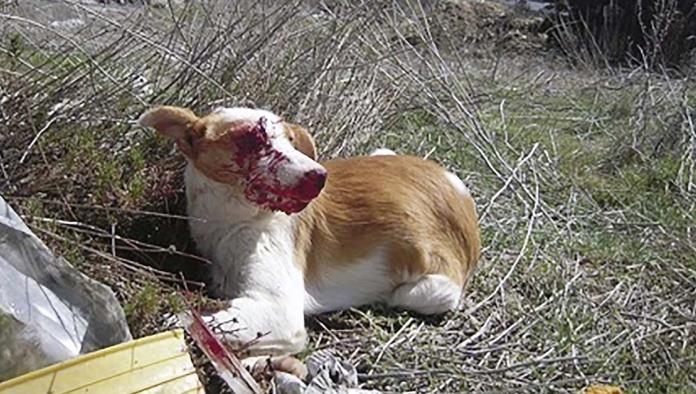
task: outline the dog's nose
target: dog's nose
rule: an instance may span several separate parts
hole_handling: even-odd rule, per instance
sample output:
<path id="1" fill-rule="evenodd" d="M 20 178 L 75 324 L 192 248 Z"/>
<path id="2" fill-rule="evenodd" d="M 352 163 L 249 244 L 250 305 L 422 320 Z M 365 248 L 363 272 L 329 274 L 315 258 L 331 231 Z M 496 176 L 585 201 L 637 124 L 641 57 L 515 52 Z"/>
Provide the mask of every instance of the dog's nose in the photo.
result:
<path id="1" fill-rule="evenodd" d="M 307 172 L 302 176 L 301 180 L 290 192 L 291 196 L 301 201 L 308 202 L 318 196 L 325 185 L 327 174 L 326 170 L 322 169 L 315 169 Z"/>
<path id="2" fill-rule="evenodd" d="M 307 183 L 313 185 L 317 191 L 321 191 L 325 185 L 327 174 L 326 170 L 320 169 L 322 170 L 316 169 L 317 170 L 312 170 L 305 174 L 305 178 Z"/>

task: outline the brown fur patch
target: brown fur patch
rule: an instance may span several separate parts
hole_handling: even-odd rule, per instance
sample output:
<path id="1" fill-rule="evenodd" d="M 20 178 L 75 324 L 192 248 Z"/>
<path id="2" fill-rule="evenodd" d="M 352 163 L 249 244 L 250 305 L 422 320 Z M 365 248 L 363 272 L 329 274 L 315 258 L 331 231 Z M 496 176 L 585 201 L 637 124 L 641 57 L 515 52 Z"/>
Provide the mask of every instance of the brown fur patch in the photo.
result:
<path id="1" fill-rule="evenodd" d="M 183 108 L 170 106 L 161 106 L 152 109 L 143 114 L 140 119 L 140 124 L 146 127 L 151 127 L 155 129 L 160 133 L 175 140 L 186 138 L 188 131 L 199 119 L 191 110 Z"/>
<path id="2" fill-rule="evenodd" d="M 232 158 L 234 154 L 234 146 L 231 142 L 233 129 L 246 125 L 244 122 L 230 122 L 225 120 L 223 116 L 213 113 L 199 119 L 192 111 L 184 108 L 169 106 L 161 106 L 148 111 L 140 119 L 141 125 L 154 128 L 163 135 L 174 140 L 180 151 L 192 161 L 197 169 L 210 178 L 221 183 L 226 183 L 241 190 L 241 179 L 237 173 L 231 170 L 233 167 Z"/>
<path id="3" fill-rule="evenodd" d="M 458 284 L 464 285 L 476 264 L 480 253 L 480 242 L 476 211 L 472 198 L 457 191 L 446 178 L 444 169 L 432 162 L 410 156 L 377 156 L 373 157 L 359 157 L 322 163 L 328 171 L 328 181 L 323 193 L 300 214 L 296 237 L 296 259 L 304 266 L 306 280 L 311 281 L 317 278 L 324 265 L 347 266 L 366 257 L 378 248 L 385 248 L 388 254 L 389 264 L 395 285 L 401 283 L 407 278 L 428 274 L 444 274 Z"/>
<path id="4" fill-rule="evenodd" d="M 298 125 L 290 123 L 284 122 L 284 129 L 294 148 L 301 152 L 313 160 L 316 160 L 317 156 L 316 151 L 316 147 L 313 139 L 306 129 Z"/>

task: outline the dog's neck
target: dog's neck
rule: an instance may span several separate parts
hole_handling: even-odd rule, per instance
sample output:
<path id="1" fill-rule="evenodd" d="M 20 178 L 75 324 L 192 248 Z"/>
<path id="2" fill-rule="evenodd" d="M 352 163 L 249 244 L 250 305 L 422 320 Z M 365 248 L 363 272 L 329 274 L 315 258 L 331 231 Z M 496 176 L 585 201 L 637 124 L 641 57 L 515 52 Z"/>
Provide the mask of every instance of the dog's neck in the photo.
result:
<path id="1" fill-rule="evenodd" d="M 274 214 L 261 209 L 247 202 L 243 194 L 243 187 L 239 185 L 231 185 L 215 181 L 204 174 L 191 163 L 188 163 L 185 174 L 186 191 L 189 215 L 196 219 L 202 219 L 213 225 L 225 223 L 225 225 L 236 224 L 246 224 L 253 225 L 265 222 Z"/>
<path id="2" fill-rule="evenodd" d="M 185 175 L 191 234 L 200 252 L 212 261 L 213 290 L 225 297 L 238 296 L 250 289 L 260 289 L 276 286 L 285 281 L 288 275 L 297 276 L 297 271 L 293 263 L 293 218 L 283 213 L 270 212 L 259 208 L 246 201 L 241 188 L 215 181 L 206 176 L 189 163 Z"/>

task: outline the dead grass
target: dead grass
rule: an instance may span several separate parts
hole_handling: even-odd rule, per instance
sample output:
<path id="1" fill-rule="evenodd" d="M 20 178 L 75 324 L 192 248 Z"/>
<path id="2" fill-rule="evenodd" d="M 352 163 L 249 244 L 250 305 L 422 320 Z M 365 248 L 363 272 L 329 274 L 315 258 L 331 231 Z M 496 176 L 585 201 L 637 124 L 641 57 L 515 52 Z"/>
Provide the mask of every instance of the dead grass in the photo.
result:
<path id="1" fill-rule="evenodd" d="M 375 306 L 310 318 L 311 350 L 329 347 L 358 365 L 364 386 L 386 390 L 428 392 L 575 391 L 591 383 L 613 383 L 634 392 L 690 392 L 695 390 L 696 252 L 693 233 L 696 154 L 696 88 L 693 81 L 636 70 L 572 70 L 531 45 L 534 51 L 507 52 L 490 42 L 509 33 L 509 26 L 480 41 L 443 30 L 429 9 L 414 2 L 335 3 L 214 2 L 174 9 L 100 8 L 66 2 L 46 14 L 18 4 L 2 6 L 0 56 L 0 190 L 50 246 L 89 274 L 115 288 L 136 336 L 159 331 L 165 313 L 178 308 L 182 273 L 192 289 L 205 280 L 205 266 L 188 239 L 181 180 L 182 160 L 167 143 L 134 126 L 133 120 L 150 104 L 171 103 L 191 106 L 202 112 L 218 105 L 246 103 L 269 107 L 309 127 L 318 138 L 322 157 L 348 156 L 383 146 L 440 161 L 469 182 L 478 203 L 485 250 L 461 311 L 434 320 Z M 69 27 L 50 27 L 51 13 L 65 18 L 79 16 L 85 24 Z"/>

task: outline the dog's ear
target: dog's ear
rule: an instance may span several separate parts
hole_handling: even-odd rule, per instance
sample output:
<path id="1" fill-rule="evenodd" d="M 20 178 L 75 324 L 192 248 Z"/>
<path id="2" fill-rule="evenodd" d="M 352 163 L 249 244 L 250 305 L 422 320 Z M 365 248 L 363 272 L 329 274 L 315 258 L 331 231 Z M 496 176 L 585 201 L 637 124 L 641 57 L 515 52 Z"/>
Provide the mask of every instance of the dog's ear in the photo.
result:
<path id="1" fill-rule="evenodd" d="M 199 118 L 190 110 L 183 108 L 171 106 L 160 106 L 147 111 L 138 119 L 141 126 L 154 128 L 159 133 L 175 140 L 186 138 L 187 132 Z"/>
<path id="2" fill-rule="evenodd" d="M 305 128 L 295 124 L 285 122 L 284 124 L 287 135 L 295 149 L 301 152 L 313 160 L 317 160 L 316 147 L 313 139 Z"/>
<path id="3" fill-rule="evenodd" d="M 160 106 L 147 111 L 138 119 L 141 126 L 154 128 L 157 132 L 176 141 L 177 144 L 181 151 L 188 156 L 192 156 L 193 143 L 196 138 L 202 137 L 202 130 L 194 126 L 199 119 L 191 110 L 179 107 L 169 106 Z"/>

